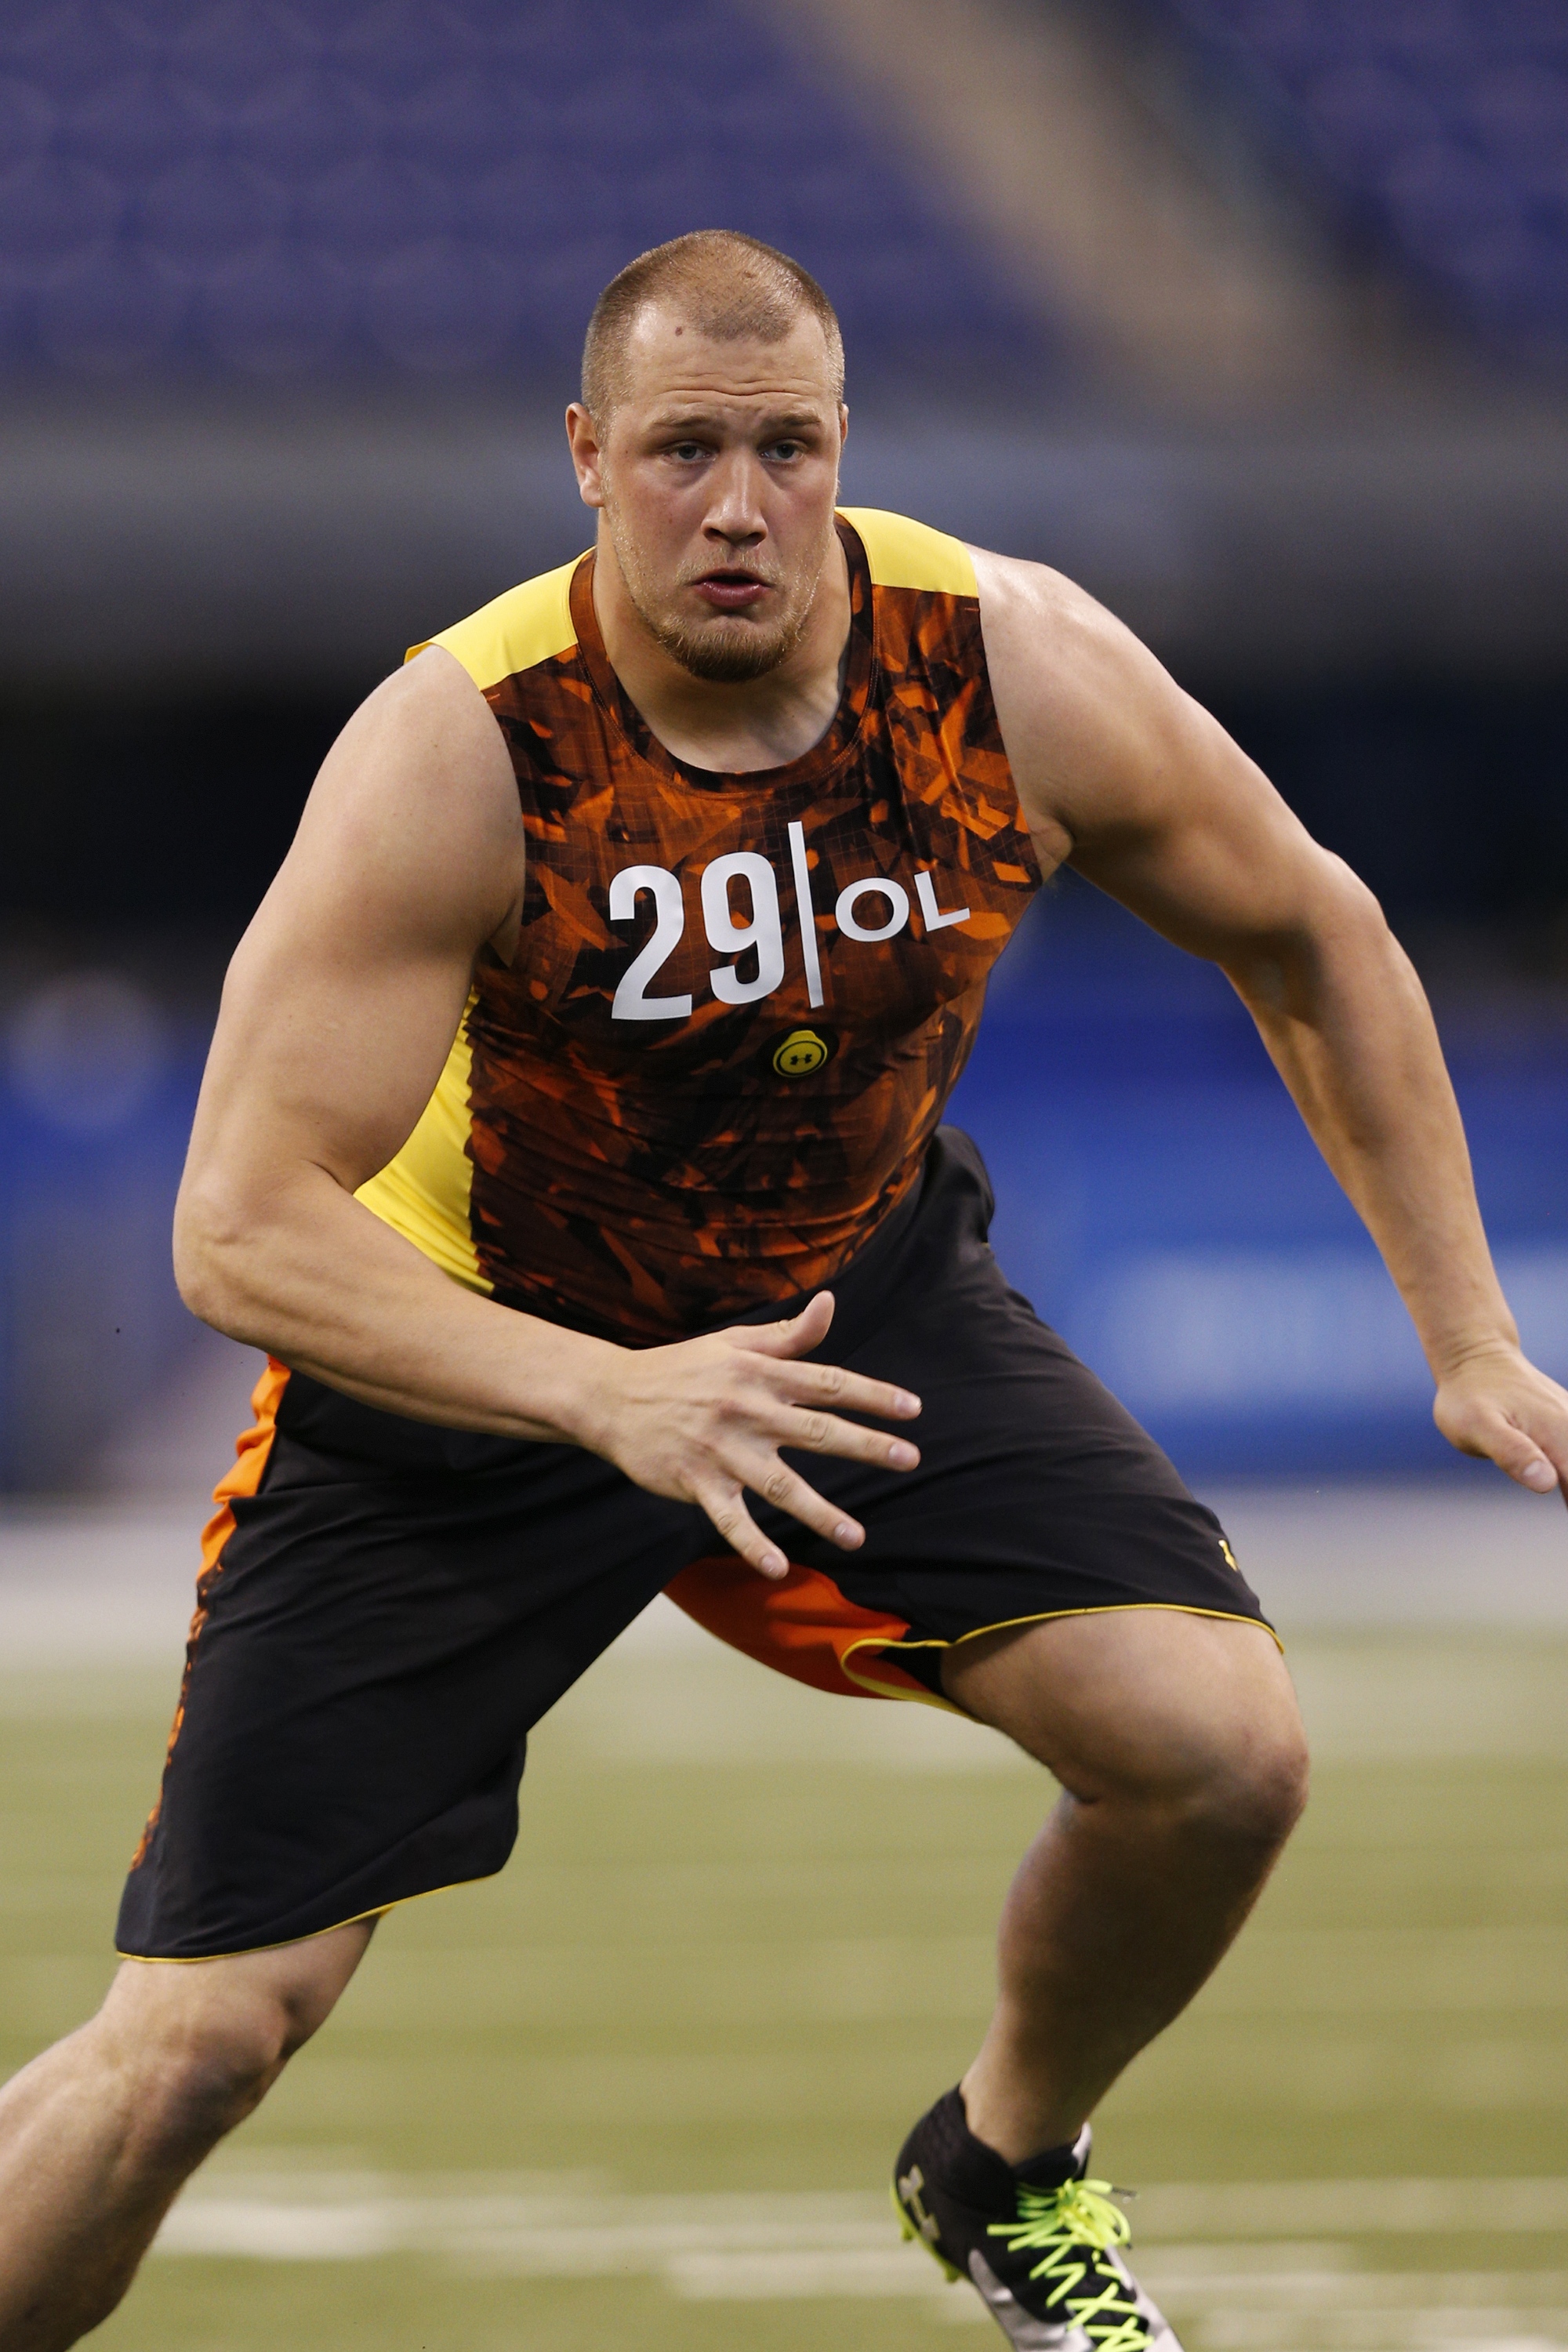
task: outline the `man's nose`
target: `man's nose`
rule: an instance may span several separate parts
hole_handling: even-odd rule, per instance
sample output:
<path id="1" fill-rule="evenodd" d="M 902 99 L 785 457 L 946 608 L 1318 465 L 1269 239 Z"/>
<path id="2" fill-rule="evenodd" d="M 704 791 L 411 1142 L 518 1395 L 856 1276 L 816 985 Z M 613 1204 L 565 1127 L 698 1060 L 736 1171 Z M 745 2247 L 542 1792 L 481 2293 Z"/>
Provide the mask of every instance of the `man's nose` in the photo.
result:
<path id="1" fill-rule="evenodd" d="M 722 461 L 710 478 L 713 494 L 706 520 L 706 529 L 735 544 L 764 537 L 766 527 L 762 509 L 763 468 L 750 453 L 733 453 Z"/>

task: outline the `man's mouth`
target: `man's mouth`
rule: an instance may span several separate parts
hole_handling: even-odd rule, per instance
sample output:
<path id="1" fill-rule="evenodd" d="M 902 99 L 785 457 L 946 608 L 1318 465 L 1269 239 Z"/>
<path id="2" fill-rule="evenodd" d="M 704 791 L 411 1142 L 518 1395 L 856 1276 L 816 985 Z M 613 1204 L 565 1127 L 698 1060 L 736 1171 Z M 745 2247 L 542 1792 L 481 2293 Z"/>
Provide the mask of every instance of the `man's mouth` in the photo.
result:
<path id="1" fill-rule="evenodd" d="M 693 583 L 696 593 L 717 612 L 742 612 L 754 606 L 768 592 L 770 583 L 754 574 L 737 569 L 720 569 L 704 575 Z"/>

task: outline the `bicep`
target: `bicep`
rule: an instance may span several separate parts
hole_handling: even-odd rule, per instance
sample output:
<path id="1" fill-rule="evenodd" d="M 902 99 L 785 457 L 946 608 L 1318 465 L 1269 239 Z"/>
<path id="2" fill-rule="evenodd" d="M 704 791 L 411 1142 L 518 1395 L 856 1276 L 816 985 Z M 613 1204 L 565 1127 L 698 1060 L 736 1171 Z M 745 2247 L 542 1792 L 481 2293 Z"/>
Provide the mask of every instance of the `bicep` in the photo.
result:
<path id="1" fill-rule="evenodd" d="M 448 656 L 424 656 L 415 668 L 386 682 L 354 716 L 324 762 L 289 855 L 238 949 L 229 970 L 192 1142 L 192 1170 L 233 1185 L 266 1184 L 293 1162 L 312 1161 L 353 1191 L 396 1153 L 428 1100 L 462 1013 L 478 951 L 505 927 L 521 892 L 522 837 L 516 790 L 500 734 L 482 699 Z"/>
<path id="2" fill-rule="evenodd" d="M 1340 863 L 1315 843 L 1267 778 L 1213 717 L 1176 684 L 1145 646 L 1081 591 L 1043 569 L 991 557 L 979 562 L 987 650 L 999 719 L 1024 808 L 1049 865 L 1068 863 L 1179 946 L 1236 970 L 1292 936 L 1352 884 Z"/>
<path id="3" fill-rule="evenodd" d="M 1345 869 L 1314 841 L 1267 778 L 1211 716 L 1165 678 L 1163 693 L 1153 698 L 1123 774 L 1110 769 L 1080 794 L 1071 863 L 1082 874 L 1183 949 L 1237 970 L 1295 936 L 1342 887 Z"/>

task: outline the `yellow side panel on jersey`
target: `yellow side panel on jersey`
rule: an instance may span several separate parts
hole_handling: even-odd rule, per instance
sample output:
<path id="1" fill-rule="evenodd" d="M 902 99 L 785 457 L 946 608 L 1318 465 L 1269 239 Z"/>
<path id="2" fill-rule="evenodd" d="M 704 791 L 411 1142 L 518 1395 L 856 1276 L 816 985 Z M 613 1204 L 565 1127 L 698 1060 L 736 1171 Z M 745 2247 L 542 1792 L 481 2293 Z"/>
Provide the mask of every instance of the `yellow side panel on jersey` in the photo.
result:
<path id="1" fill-rule="evenodd" d="M 846 507 L 839 510 L 864 544 L 873 584 L 972 597 L 978 593 L 972 556 L 960 541 L 911 520 L 883 510 Z"/>
<path id="2" fill-rule="evenodd" d="M 503 593 L 464 620 L 408 650 L 407 660 L 432 645 L 442 646 L 459 661 L 481 691 L 571 649 L 577 640 L 569 605 L 570 583 L 580 557 L 553 571 L 538 576 Z"/>
<path id="3" fill-rule="evenodd" d="M 470 1202 L 473 1168 L 468 1153 L 471 1048 L 467 1032 L 468 1008 L 435 1091 L 411 1136 L 393 1161 L 357 1191 L 355 1197 L 448 1275 L 470 1288 L 488 1294 L 493 1286 L 480 1269 L 471 1234 Z"/>

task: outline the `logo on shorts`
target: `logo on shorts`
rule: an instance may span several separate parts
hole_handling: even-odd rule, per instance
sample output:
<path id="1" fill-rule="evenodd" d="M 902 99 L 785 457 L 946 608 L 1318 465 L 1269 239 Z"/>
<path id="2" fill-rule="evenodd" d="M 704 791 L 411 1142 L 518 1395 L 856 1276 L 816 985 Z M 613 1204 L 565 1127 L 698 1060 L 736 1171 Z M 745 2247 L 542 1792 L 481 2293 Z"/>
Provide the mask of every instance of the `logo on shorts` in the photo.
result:
<path id="1" fill-rule="evenodd" d="M 796 1078 L 811 1075 L 826 1064 L 833 1051 L 832 1045 L 820 1033 L 809 1028 L 797 1028 L 786 1034 L 773 1050 L 771 1058 L 773 1070 L 782 1077 Z"/>
<path id="2" fill-rule="evenodd" d="M 1227 1565 L 1232 1570 L 1239 1575 L 1239 1568 L 1227 1539 L 1222 1535 L 1218 1539 L 1221 1550 Z"/>

